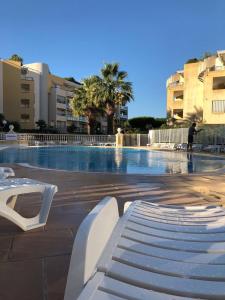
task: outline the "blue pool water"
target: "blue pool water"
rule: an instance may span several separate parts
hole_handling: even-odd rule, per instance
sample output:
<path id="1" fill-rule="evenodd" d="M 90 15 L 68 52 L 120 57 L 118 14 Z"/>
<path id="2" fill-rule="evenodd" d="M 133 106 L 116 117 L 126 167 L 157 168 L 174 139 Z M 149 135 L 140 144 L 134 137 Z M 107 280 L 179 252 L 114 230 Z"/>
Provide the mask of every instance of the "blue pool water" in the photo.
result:
<path id="1" fill-rule="evenodd" d="M 0 163 L 27 163 L 34 166 L 45 168 L 65 170 L 75 171 L 96 172 L 103 172 L 127 174 L 157 174 L 180 173 L 190 173 L 212 171 L 223 168 L 225 165 L 225 161 L 223 158 L 197 154 L 193 154 L 182 152 L 168 152 L 132 149 L 123 149 L 90 147 L 74 146 L 55 146 L 51 147 L 41 147 L 19 148 L 10 148 L 0 151 Z"/>

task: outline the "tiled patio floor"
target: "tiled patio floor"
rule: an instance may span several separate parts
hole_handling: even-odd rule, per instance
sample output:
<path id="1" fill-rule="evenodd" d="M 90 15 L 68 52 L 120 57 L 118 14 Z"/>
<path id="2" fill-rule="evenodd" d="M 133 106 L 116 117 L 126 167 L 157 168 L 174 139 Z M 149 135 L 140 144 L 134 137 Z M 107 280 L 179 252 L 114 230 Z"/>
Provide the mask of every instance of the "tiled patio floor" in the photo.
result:
<path id="1" fill-rule="evenodd" d="M 44 228 L 39 229 L 28 232 L 23 232 L 15 225 L 0 217 L 0 300 L 62 300 L 63 298 L 67 275 L 71 251 L 75 235 L 78 227 L 85 216 L 98 202 L 102 198 L 107 195 L 115 196 L 118 200 L 121 213 L 124 202 L 133 200 L 142 199 L 173 204 L 225 204 L 225 175 L 185 176 L 155 176 L 119 175 L 80 173 L 32 169 L 14 165 L 10 166 L 14 168 L 17 177 L 27 177 L 58 185 L 59 190 L 54 199 L 47 224 Z M 18 200 L 16 207 L 24 216 L 33 216 L 38 210 L 40 204 L 38 195 L 34 195 L 31 199 L 27 195 Z"/>

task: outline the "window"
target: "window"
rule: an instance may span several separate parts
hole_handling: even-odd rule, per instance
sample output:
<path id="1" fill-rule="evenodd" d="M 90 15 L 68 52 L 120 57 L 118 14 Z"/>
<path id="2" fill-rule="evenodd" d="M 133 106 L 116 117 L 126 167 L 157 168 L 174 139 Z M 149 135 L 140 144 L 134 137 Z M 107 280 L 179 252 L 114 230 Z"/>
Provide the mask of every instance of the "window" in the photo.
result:
<path id="1" fill-rule="evenodd" d="M 183 118 L 183 110 L 181 109 L 174 109 L 173 112 L 173 116 L 174 118 L 178 118 L 179 120 L 179 118 Z"/>
<path id="2" fill-rule="evenodd" d="M 21 99 L 21 101 L 20 106 L 24 108 L 29 108 L 30 100 L 28 99 Z"/>
<path id="3" fill-rule="evenodd" d="M 30 115 L 28 114 L 21 114 L 21 122 L 29 122 L 30 120 Z"/>
<path id="4" fill-rule="evenodd" d="M 66 116 L 66 110 L 60 109 L 58 108 L 56 112 L 58 116 Z"/>
<path id="5" fill-rule="evenodd" d="M 176 101 L 182 101 L 183 99 L 183 91 L 175 91 L 173 97 L 175 102 Z"/>
<path id="6" fill-rule="evenodd" d="M 21 87 L 22 91 L 26 92 L 30 91 L 30 84 L 21 84 Z"/>
<path id="7" fill-rule="evenodd" d="M 225 113 L 225 100 L 216 100 L 212 101 L 212 112 L 215 113 Z"/>
<path id="8" fill-rule="evenodd" d="M 221 77 L 214 77 L 213 80 L 213 90 L 221 89 L 225 89 L 225 77 L 223 76 Z"/>
<path id="9" fill-rule="evenodd" d="M 62 104 L 66 104 L 67 102 L 67 101 L 66 97 L 65 97 L 58 95 L 57 96 L 57 102 Z"/>

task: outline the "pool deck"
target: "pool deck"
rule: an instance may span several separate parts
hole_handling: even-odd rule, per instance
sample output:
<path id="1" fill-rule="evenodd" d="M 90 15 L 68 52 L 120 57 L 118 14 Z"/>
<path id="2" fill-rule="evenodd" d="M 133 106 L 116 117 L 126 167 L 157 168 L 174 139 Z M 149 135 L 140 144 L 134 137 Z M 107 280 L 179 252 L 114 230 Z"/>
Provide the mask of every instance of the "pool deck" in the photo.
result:
<path id="1" fill-rule="evenodd" d="M 225 205 L 225 174 L 181 175 L 148 176 L 144 175 L 121 175 L 98 173 L 83 173 L 45 170 L 34 168 L 28 168 L 17 165 L 2 164 L 2 166 L 9 166 L 14 169 L 17 177 L 26 177 L 58 185 L 59 191 L 54 198 L 47 224 L 45 227 L 28 232 L 23 232 L 15 225 L 0 216 L 0 299 L 7 300 L 63 300 L 64 291 L 66 282 L 70 256 L 75 234 L 81 222 L 88 213 L 103 197 L 108 195 L 115 196 L 118 200 L 120 211 L 122 212 L 124 202 L 142 199 L 160 203 L 188 205 L 204 204 L 208 205 L 213 204 Z M 19 199 L 15 209 L 25 216 L 33 216 L 38 210 L 40 202 L 37 194 L 31 198 L 27 195 Z"/>

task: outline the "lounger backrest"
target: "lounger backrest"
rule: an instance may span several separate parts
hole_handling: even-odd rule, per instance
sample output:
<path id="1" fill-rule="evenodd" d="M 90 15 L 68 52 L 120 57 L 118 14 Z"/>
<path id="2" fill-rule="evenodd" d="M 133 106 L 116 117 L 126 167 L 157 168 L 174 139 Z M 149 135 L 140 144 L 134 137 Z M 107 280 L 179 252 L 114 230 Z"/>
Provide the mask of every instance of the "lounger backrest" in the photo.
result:
<path id="1" fill-rule="evenodd" d="M 113 230 L 119 219 L 117 200 L 112 197 L 105 197 L 89 214 L 84 220 L 80 226 L 75 239 L 71 258 L 64 300 L 73 299 L 77 299 L 77 298 L 84 286 L 93 274 L 96 268 L 97 263 L 111 235 Z M 99 235 L 99 231 L 101 234 L 101 239 L 97 238 Z"/>

